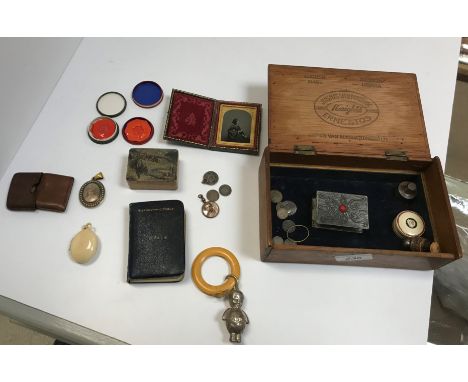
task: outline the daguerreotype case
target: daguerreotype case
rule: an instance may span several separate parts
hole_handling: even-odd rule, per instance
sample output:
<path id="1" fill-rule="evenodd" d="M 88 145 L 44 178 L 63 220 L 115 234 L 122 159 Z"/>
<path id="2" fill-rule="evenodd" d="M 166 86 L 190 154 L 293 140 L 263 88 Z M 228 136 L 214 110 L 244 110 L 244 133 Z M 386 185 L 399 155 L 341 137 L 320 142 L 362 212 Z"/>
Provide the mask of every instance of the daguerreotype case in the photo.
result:
<path id="1" fill-rule="evenodd" d="M 164 139 L 187 145 L 213 150 L 258 155 L 261 124 L 261 104 L 221 101 L 179 90 L 173 89 L 169 108 L 167 121 L 164 135 Z"/>
<path id="2" fill-rule="evenodd" d="M 411 74 L 270 65 L 268 86 L 269 102 L 269 144 L 264 151 L 259 170 L 260 234 L 261 261 L 348 265 L 413 269 L 435 269 L 461 257 L 461 251 L 439 157 L 431 158 L 416 76 Z M 394 220 L 402 211 L 410 211 L 424 221 L 424 241 L 438 244 L 431 247 L 439 250 L 419 252 L 414 244 L 410 249 L 393 230 Z M 283 220 L 286 211 L 280 211 L 271 198 L 272 189 L 276 200 L 280 194 L 283 201 L 292 201 L 297 208 L 289 218 L 293 223 Z M 307 227 L 308 237 L 292 243 L 289 239 L 294 233 L 291 224 Z M 402 197 L 398 185 L 412 183 L 411 192 L 417 189 L 416 197 Z M 352 211 L 358 213 L 353 222 L 343 217 Z M 415 219 L 407 219 L 407 224 L 415 223 Z M 352 206 L 354 198 L 360 199 Z"/>
<path id="3" fill-rule="evenodd" d="M 178 151 L 173 149 L 145 149 L 133 148 L 129 150 L 126 179 L 128 184 L 131 189 L 175 190 L 177 189 L 178 184 L 177 180 L 178 166 Z"/>

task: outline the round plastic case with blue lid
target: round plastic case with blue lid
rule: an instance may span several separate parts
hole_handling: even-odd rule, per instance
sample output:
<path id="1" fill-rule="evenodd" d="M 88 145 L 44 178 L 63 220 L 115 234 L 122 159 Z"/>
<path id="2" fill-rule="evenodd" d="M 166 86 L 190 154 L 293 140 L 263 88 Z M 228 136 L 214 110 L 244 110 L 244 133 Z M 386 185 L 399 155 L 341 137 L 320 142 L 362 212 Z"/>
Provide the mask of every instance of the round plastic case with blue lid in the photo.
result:
<path id="1" fill-rule="evenodd" d="M 145 108 L 151 108 L 156 106 L 162 101 L 163 97 L 163 91 L 160 85 L 155 82 L 151 81 L 144 81 L 137 84 L 134 88 L 132 92 L 132 98 L 135 103 L 139 106 Z"/>

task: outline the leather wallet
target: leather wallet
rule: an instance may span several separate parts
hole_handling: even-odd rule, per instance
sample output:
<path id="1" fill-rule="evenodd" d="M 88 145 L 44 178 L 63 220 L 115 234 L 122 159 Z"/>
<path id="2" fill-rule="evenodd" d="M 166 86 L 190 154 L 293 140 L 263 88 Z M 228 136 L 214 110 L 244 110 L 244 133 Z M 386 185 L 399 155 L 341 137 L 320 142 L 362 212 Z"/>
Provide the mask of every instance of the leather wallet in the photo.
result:
<path id="1" fill-rule="evenodd" d="M 20 211 L 32 211 L 37 209 L 46 210 L 57 212 L 65 212 L 74 181 L 74 177 L 45 173 L 16 173 L 13 177 L 10 186 L 7 198 L 7 208 L 11 210 Z"/>
<path id="2" fill-rule="evenodd" d="M 184 206 L 182 202 L 177 200 L 170 200 L 166 201 L 156 201 L 133 203 L 129 205 L 130 220 L 129 225 L 129 248 L 127 278 L 128 283 L 176 282 L 183 280 L 185 269 L 185 223 Z"/>

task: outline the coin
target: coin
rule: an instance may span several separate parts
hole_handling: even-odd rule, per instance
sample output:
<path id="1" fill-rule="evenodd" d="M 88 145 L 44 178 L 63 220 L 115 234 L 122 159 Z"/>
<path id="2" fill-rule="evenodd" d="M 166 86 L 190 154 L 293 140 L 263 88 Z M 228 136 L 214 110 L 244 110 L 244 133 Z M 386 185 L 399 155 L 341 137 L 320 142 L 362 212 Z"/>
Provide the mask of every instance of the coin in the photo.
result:
<path id="1" fill-rule="evenodd" d="M 295 222 L 291 220 L 287 219 L 289 220 L 284 220 L 282 224 L 282 227 L 285 232 L 291 233 L 295 231 Z"/>
<path id="2" fill-rule="evenodd" d="M 224 196 L 229 196 L 231 194 L 232 190 L 230 186 L 226 184 L 224 184 L 219 187 L 219 193 Z"/>
<path id="3" fill-rule="evenodd" d="M 202 183 L 204 184 L 213 185 L 217 183 L 219 179 L 218 175 L 216 172 L 212 171 L 207 171 L 203 176 Z"/>
<path id="4" fill-rule="evenodd" d="M 279 190 L 273 189 L 270 191 L 271 197 L 271 199 L 272 203 L 276 203 L 274 204 L 281 202 L 281 201 L 283 197 L 282 193 Z"/>
<path id="5" fill-rule="evenodd" d="M 288 216 L 290 216 L 294 215 L 297 211 L 297 207 L 295 203 L 291 201 L 284 201 L 280 202 L 276 205 L 277 211 L 282 208 L 286 209 L 288 213 Z"/>
<path id="6" fill-rule="evenodd" d="M 273 244 L 282 244 L 284 243 L 284 239 L 280 236 L 274 236 L 272 239 Z"/>
<path id="7" fill-rule="evenodd" d="M 285 208 L 281 208 L 277 210 L 277 215 L 279 219 L 286 219 L 288 216 L 288 210 Z"/>
<path id="8" fill-rule="evenodd" d="M 215 202 L 204 202 L 201 209 L 204 216 L 208 218 L 212 218 L 216 217 L 219 213 L 219 207 L 217 203 Z"/>
<path id="9" fill-rule="evenodd" d="M 219 199 L 219 195 L 218 191 L 214 190 L 209 190 L 207 193 L 207 198 L 210 202 L 214 202 L 218 200 Z"/>

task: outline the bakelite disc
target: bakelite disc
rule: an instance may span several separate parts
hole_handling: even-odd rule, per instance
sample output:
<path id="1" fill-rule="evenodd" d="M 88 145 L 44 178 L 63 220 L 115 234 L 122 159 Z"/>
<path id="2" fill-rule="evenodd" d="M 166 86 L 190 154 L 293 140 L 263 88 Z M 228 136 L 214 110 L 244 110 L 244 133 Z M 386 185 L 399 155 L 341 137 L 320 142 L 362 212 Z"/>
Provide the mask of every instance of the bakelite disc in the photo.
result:
<path id="1" fill-rule="evenodd" d="M 117 92 L 107 92 L 100 96 L 96 104 L 96 108 L 99 113 L 104 116 L 112 117 L 116 117 L 120 115 L 125 111 L 126 107 L 126 101 L 125 97 L 121 94 Z"/>
<path id="2" fill-rule="evenodd" d="M 133 90 L 132 94 L 132 98 L 135 103 L 139 106 L 145 108 L 151 108 L 156 106 L 162 101 L 163 97 L 163 91 L 159 84 L 155 82 L 151 81 L 143 81 L 136 85 Z"/>
<path id="3" fill-rule="evenodd" d="M 141 145 L 146 143 L 152 138 L 154 131 L 153 125 L 146 119 L 141 117 L 137 117 L 129 120 L 124 125 L 122 130 L 122 134 L 125 140 L 130 143 L 136 145 Z"/>
<path id="4" fill-rule="evenodd" d="M 88 135 L 91 140 L 96 143 L 101 144 L 106 144 L 112 142 L 117 136 L 119 132 L 119 128 L 116 122 L 110 118 L 106 117 L 98 117 L 92 121 L 88 127 Z"/>

